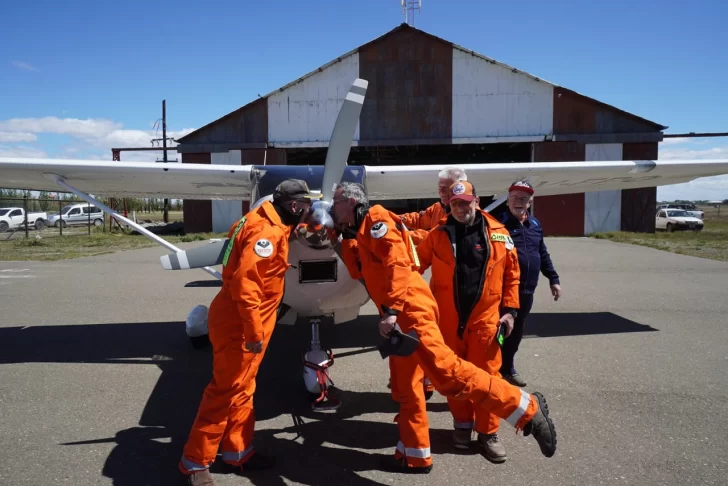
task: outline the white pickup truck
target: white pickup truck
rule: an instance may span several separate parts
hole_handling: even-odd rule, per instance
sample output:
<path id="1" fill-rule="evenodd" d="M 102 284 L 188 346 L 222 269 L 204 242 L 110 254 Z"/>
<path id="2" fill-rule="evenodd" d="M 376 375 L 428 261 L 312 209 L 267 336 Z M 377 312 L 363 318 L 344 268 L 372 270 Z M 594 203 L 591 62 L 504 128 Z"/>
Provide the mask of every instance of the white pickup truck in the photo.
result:
<path id="1" fill-rule="evenodd" d="M 25 216 L 24 208 L 12 207 L 7 207 L 5 208 L 0 208 L 0 233 L 24 226 Z M 29 228 L 33 227 L 38 230 L 42 229 L 46 226 L 47 212 L 29 212 L 27 216 Z"/>

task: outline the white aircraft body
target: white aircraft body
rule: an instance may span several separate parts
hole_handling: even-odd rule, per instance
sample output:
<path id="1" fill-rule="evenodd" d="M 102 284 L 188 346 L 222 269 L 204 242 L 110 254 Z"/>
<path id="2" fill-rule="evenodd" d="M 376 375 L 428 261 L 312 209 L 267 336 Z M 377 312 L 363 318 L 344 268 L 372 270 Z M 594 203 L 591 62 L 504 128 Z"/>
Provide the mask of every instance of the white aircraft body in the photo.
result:
<path id="1" fill-rule="evenodd" d="M 443 165 L 385 166 L 347 166 L 346 163 L 368 84 L 366 80 L 356 79 L 339 113 L 329 145 L 325 166 L 197 165 L 193 164 L 133 163 L 81 160 L 0 157 L 0 186 L 17 189 L 72 192 L 171 251 L 160 258 L 163 268 L 170 269 L 201 268 L 220 280 L 222 275 L 212 267 L 220 263 L 228 240 L 210 243 L 188 251 L 183 251 L 98 201 L 98 197 L 145 197 L 220 200 L 250 200 L 255 207 L 271 195 L 276 185 L 288 178 L 304 179 L 312 189 L 321 188 L 323 202 L 316 212 L 321 217 L 332 198 L 334 185 L 340 181 L 362 182 L 373 205 L 379 200 L 438 198 L 434 182 Z M 481 196 L 494 196 L 494 201 L 486 210 L 497 207 L 506 199 L 505 191 L 514 180 L 528 180 L 540 196 L 660 186 L 687 182 L 695 179 L 728 173 L 728 160 L 619 160 L 605 161 L 460 164 Z M 363 283 L 352 279 L 337 252 L 337 242 L 328 241 L 323 231 L 299 237 L 291 243 L 289 261 L 292 266 L 286 273 L 285 291 L 279 322 L 293 325 L 300 317 L 309 318 L 312 328 L 311 346 L 305 357 L 304 377 L 309 393 L 324 394 L 326 386 L 320 378 L 330 372 L 331 356 L 319 343 L 318 323 L 322 316 L 332 317 L 335 324 L 356 319 L 362 306 L 370 299 Z M 206 334 L 206 307 L 198 306 L 188 315 L 188 333 L 192 339 Z M 204 332 L 189 333 L 192 318 L 204 321 Z"/>

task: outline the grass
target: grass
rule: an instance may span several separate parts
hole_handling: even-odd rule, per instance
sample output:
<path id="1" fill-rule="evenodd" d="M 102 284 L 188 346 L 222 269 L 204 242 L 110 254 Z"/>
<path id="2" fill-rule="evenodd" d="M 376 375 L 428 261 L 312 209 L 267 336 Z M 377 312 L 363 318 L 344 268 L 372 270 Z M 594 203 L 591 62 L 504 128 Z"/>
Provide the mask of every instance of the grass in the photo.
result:
<path id="1" fill-rule="evenodd" d="M 96 231 L 89 235 L 77 235 L 47 238 L 38 238 L 32 237 L 5 241 L 0 237 L 0 261 L 48 261 L 63 260 L 105 254 L 121 251 L 156 246 L 157 244 L 144 236 L 127 234 L 119 232 L 107 233 Z M 173 244 L 196 241 L 202 241 L 212 238 L 225 238 L 227 234 L 201 233 L 192 235 L 176 236 L 161 236 L 166 240 Z"/>
<path id="2" fill-rule="evenodd" d="M 728 207 L 721 208 L 720 215 L 715 208 L 705 206 L 699 208 L 705 211 L 704 228 L 702 232 L 698 233 L 687 231 L 668 233 L 664 231 L 658 231 L 654 234 L 621 232 L 594 233 L 590 236 L 597 239 L 605 239 L 617 242 L 645 246 L 664 251 L 722 261 L 728 261 Z"/>

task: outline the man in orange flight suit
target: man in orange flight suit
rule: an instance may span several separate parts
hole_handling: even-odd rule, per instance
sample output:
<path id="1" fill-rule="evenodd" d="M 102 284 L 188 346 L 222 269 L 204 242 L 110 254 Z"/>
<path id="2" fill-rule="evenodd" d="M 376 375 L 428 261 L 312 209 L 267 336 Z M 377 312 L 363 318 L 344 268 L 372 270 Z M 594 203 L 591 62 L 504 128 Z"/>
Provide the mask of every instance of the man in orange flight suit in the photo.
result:
<path id="1" fill-rule="evenodd" d="M 431 379 L 438 392 L 448 398 L 471 401 L 475 406 L 487 407 L 494 415 L 503 418 L 527 436 L 533 435 L 545 456 L 550 457 L 555 453 L 556 435 L 544 398 L 538 391 L 532 395 L 458 357 L 445 343 L 438 325 L 440 317 L 438 307 L 429 286 L 418 270 L 418 257 L 414 244 L 400 218 L 379 205 L 370 207 L 363 186 L 355 183 L 341 183 L 335 192 L 330 211 L 336 227 L 342 235 L 342 256 L 353 279 L 363 278 L 369 293 L 380 312 L 379 332 L 384 337 L 390 337 L 396 323 L 403 333 L 415 332 L 420 342 L 414 353 L 408 356 L 389 356 L 393 398 L 401 405 L 397 419 L 400 438 L 393 457 L 389 456 L 383 465 L 387 470 L 411 473 L 429 473 L 432 467 L 429 437 L 429 426 L 421 381 L 424 373 Z"/>
<path id="2" fill-rule="evenodd" d="M 519 304 L 519 280 L 520 274 L 517 250 L 503 224 L 479 208 L 479 198 L 470 182 L 457 182 L 450 187 L 450 216 L 441 225 L 429 232 L 427 238 L 416 248 L 420 258 L 420 273 L 431 267 L 430 287 L 437 302 L 440 313 L 439 326 L 445 342 L 457 355 L 494 376 L 499 376 L 502 359 L 500 345 L 496 336 L 500 325 L 504 327 L 506 336 L 511 332 Z M 501 419 L 483 403 L 474 404 L 469 401 L 449 398 L 448 404 L 455 423 L 453 437 L 456 448 L 469 449 L 473 428 L 478 433 L 477 441 L 485 450 L 485 457 L 494 462 L 504 462 L 507 458 L 505 450 L 497 435 Z"/>
<path id="3" fill-rule="evenodd" d="M 450 186 L 455 183 L 461 181 L 467 181 L 467 177 L 465 171 L 457 167 L 448 167 L 441 170 L 438 174 L 438 192 L 440 197 L 440 201 L 435 203 L 424 210 L 419 212 L 413 212 L 400 215 L 404 223 L 410 231 L 413 241 L 417 246 L 425 238 L 430 230 L 438 226 L 441 220 L 447 216 L 450 212 L 449 200 L 450 194 Z"/>
<path id="4" fill-rule="evenodd" d="M 400 215 L 402 220 L 409 230 L 415 245 L 419 245 L 425 238 L 431 229 L 437 227 L 441 220 L 449 214 L 450 210 L 449 202 L 450 192 L 450 186 L 455 183 L 461 181 L 467 181 L 467 176 L 463 169 L 456 167 L 447 167 L 438 172 L 438 193 L 441 199 L 421 212 L 413 212 Z M 434 391 L 434 386 L 427 377 L 424 377 L 423 382 L 425 393 L 427 398 L 431 397 Z"/>
<path id="5" fill-rule="evenodd" d="M 188 477 L 188 484 L 195 486 L 213 485 L 214 481 L 208 469 L 215 459 L 219 448 L 224 463 L 238 469 L 262 469 L 274 466 L 274 459 L 255 452 L 252 444 L 255 422 L 253 411 L 253 397 L 257 372 L 275 326 L 277 310 L 283 297 L 284 287 L 284 275 L 289 266 L 288 260 L 289 240 L 292 230 L 309 215 L 311 199 L 320 198 L 322 194 L 311 194 L 305 181 L 289 178 L 276 188 L 272 201 L 266 201 L 250 212 L 229 230 L 230 241 L 223 260 L 222 287 L 210 306 L 208 320 L 209 336 L 213 349 L 213 377 L 204 392 L 200 406 L 178 467 Z"/>

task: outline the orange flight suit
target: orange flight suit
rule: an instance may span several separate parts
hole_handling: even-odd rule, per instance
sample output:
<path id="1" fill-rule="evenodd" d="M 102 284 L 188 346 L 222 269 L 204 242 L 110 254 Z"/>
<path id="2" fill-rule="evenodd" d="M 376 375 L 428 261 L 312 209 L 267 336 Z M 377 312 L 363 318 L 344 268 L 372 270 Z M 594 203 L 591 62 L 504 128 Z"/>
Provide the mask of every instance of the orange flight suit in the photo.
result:
<path id="1" fill-rule="evenodd" d="M 430 287 L 437 302 L 440 313 L 439 326 L 446 344 L 459 356 L 498 378 L 502 359 L 500 346 L 495 338 L 502 308 L 518 309 L 520 272 L 517 251 L 504 225 L 484 211 L 478 210 L 482 216 L 481 223 L 487 248 L 483 248 L 485 261 L 484 272 L 481 276 L 478 295 L 461 336 L 458 331 L 461 320 L 456 307 L 458 293 L 454 287 L 456 268 L 455 254 L 450 235 L 444 224 L 432 230 L 427 237 L 416 249 L 420 258 L 420 274 L 432 266 Z M 468 401 L 450 399 L 448 403 L 456 428 L 471 429 L 483 434 L 493 434 L 499 430 L 500 418 L 492 413 L 486 403 L 474 404 Z"/>
<path id="2" fill-rule="evenodd" d="M 415 245 L 419 245 L 426 237 L 430 230 L 436 227 L 442 219 L 446 217 L 448 213 L 446 207 L 439 200 L 423 211 L 407 213 L 399 216 L 409 231 Z M 426 392 L 434 392 L 434 386 L 428 378 L 424 376 L 423 383 Z"/>
<path id="3" fill-rule="evenodd" d="M 231 252 L 222 272 L 222 288 L 210 305 L 208 317 L 209 336 L 213 349 L 213 377 L 206 388 L 179 465 L 183 473 L 189 474 L 209 467 L 214 461 L 219 448 L 224 462 L 234 465 L 244 464 L 253 455 L 252 441 L 255 423 L 253 405 L 257 371 L 265 353 L 276 322 L 276 313 L 284 294 L 284 275 L 288 267 L 289 237 L 293 228 L 283 224 L 271 202 L 266 201 L 230 229 L 229 238 L 233 240 Z M 262 341 L 263 349 L 260 353 L 249 352 L 244 346 L 246 341 L 254 343 Z"/>
<path id="4" fill-rule="evenodd" d="M 430 230 L 436 227 L 444 217 L 448 214 L 444 205 L 439 201 L 420 212 L 413 212 L 399 215 L 405 225 L 409 230 L 415 245 L 419 245 L 420 242 L 424 240 Z"/>
<path id="5" fill-rule="evenodd" d="M 406 460 L 409 467 L 423 467 L 431 464 L 429 429 L 423 388 L 420 384 L 423 373 L 430 377 L 438 392 L 449 398 L 471 401 L 478 406 L 487 406 L 496 416 L 504 418 L 520 430 L 532 419 L 538 409 L 537 400 L 524 391 L 460 358 L 445 344 L 438 323 L 440 316 L 436 301 L 426 281 L 418 271 L 418 257 L 413 243 L 399 217 L 378 205 L 370 207 L 357 233 L 356 240 L 342 240 L 342 256 L 353 278 L 363 277 L 371 298 L 384 315 L 390 310 L 397 311 L 397 322 L 404 333 L 416 330 L 420 343 L 415 353 L 407 357 L 389 356 L 393 399 L 401 404 L 397 419 L 400 439 L 395 452 L 395 458 Z"/>

